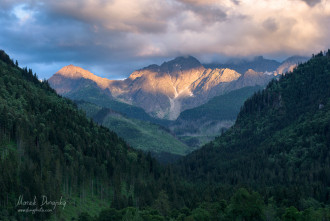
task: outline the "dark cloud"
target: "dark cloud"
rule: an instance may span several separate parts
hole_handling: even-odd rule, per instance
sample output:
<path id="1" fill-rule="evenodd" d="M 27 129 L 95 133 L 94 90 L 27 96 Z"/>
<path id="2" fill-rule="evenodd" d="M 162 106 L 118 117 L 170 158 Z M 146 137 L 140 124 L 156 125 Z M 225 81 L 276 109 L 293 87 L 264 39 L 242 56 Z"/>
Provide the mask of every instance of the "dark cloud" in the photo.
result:
<path id="1" fill-rule="evenodd" d="M 270 18 L 266 19 L 263 23 L 263 27 L 267 30 L 271 32 L 275 32 L 279 28 L 275 18 Z"/>
<path id="2" fill-rule="evenodd" d="M 300 0 L 302 1 L 309 5 L 311 7 L 312 7 L 321 2 L 323 0 Z"/>
<path id="3" fill-rule="evenodd" d="M 221 22 L 225 20 L 227 18 L 227 14 L 223 5 L 213 4 L 216 2 L 212 0 L 203 0 L 205 1 L 197 0 L 178 0 L 183 3 L 183 7 L 181 9 L 182 11 L 186 11 L 188 10 L 193 12 L 202 21 L 203 25 L 209 25 L 217 22 Z M 237 4 L 236 0 L 233 0 L 234 3 Z"/>
<path id="4" fill-rule="evenodd" d="M 227 17 L 227 15 L 222 9 L 211 6 L 201 6 L 197 7 L 192 7 L 190 8 L 202 21 L 204 25 L 207 24 L 211 24 L 224 21 Z"/>
<path id="5" fill-rule="evenodd" d="M 224 22 L 227 18 L 227 13 L 225 12 L 225 8 L 221 5 L 215 5 L 213 0 L 203 0 L 205 1 L 197 0 L 177 0 L 181 3 L 178 8 L 179 12 L 175 21 L 175 25 L 179 28 L 178 29 L 183 31 L 186 30 L 195 32 L 199 32 L 207 27 L 213 26 L 218 23 Z"/>
<path id="6" fill-rule="evenodd" d="M 240 0 L 232 0 L 233 3 L 237 5 L 241 4 L 240 3 Z"/>
<path id="7" fill-rule="evenodd" d="M 82 1 L 78 0 L 66 1 L 60 0 L 58 1 L 52 1 L 49 3 L 44 5 L 44 9 L 46 10 L 55 17 L 64 17 L 68 19 L 73 19 L 84 22 L 93 26 L 101 26 L 106 29 L 122 32 L 153 33 L 158 33 L 166 31 L 167 25 L 167 18 L 175 12 L 175 9 L 167 7 L 163 4 L 158 4 L 150 0 L 148 5 L 142 5 L 137 2 L 131 3 L 130 7 L 127 6 L 129 1 L 122 1 L 118 0 L 114 1 L 102 1 L 98 0 L 92 1 Z"/>
<path id="8" fill-rule="evenodd" d="M 1 1 L 0 2 L 0 11 L 2 10 L 6 11 L 4 10 L 8 10 L 10 9 L 18 3 L 21 1 L 17 0 L 3 0 Z"/>

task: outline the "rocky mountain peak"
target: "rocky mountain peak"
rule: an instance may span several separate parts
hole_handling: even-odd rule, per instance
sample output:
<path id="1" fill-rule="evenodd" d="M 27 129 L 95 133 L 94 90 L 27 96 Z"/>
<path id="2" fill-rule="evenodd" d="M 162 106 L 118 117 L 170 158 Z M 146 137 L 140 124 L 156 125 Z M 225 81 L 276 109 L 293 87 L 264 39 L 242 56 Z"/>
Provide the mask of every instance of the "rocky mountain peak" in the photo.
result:
<path id="1" fill-rule="evenodd" d="M 160 67 L 162 71 L 167 72 L 180 71 L 184 71 L 192 69 L 203 68 L 203 66 L 195 57 L 189 56 L 180 56 L 170 61 L 166 62 L 163 63 Z"/>
<path id="2" fill-rule="evenodd" d="M 65 66 L 59 70 L 56 74 L 59 74 L 66 77 L 73 78 L 79 78 L 85 75 L 85 76 L 89 75 L 93 75 L 92 73 L 88 71 L 83 69 L 83 68 L 76 66 L 75 66 L 72 64 Z"/>
<path id="3" fill-rule="evenodd" d="M 89 71 L 77 66 L 71 64 L 61 68 L 58 72 L 57 71 L 53 77 L 59 75 L 64 77 L 67 78 L 75 79 L 82 78 L 91 80 L 97 83 L 98 86 L 104 89 L 108 86 L 111 81 L 111 80 L 104 78 L 99 77 L 90 72 Z"/>
<path id="4" fill-rule="evenodd" d="M 254 69 L 249 69 L 245 72 L 244 76 L 246 77 L 250 76 L 253 77 L 251 76 L 256 76 L 260 75 L 260 73 L 253 70 Z"/>
<path id="5" fill-rule="evenodd" d="M 226 67 L 223 71 L 221 78 L 221 81 L 224 82 L 230 82 L 238 79 L 241 75 L 235 71 L 227 68 Z"/>
<path id="6" fill-rule="evenodd" d="M 151 64 L 153 65 L 150 65 L 146 67 L 145 67 L 142 69 L 140 70 L 147 70 L 154 71 L 158 72 L 160 67 L 160 66 L 156 64 Z"/>

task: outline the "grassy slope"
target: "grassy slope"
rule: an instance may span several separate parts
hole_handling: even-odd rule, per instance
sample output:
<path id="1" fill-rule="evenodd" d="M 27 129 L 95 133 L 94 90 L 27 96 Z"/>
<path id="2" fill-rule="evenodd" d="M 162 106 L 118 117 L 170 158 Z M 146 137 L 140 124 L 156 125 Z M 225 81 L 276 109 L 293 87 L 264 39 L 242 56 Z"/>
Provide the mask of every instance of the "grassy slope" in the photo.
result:
<path id="1" fill-rule="evenodd" d="M 107 113 L 100 119 L 96 119 L 99 112 L 102 111 L 102 107 L 91 103 L 83 102 L 78 102 L 78 106 L 85 111 L 87 115 L 116 133 L 121 137 L 127 141 L 130 145 L 138 149 L 145 151 L 149 151 L 157 153 L 165 152 L 177 155 L 186 155 L 189 151 L 189 147 L 181 142 L 171 134 L 162 127 L 146 121 L 143 121 L 126 117 L 118 113 Z"/>

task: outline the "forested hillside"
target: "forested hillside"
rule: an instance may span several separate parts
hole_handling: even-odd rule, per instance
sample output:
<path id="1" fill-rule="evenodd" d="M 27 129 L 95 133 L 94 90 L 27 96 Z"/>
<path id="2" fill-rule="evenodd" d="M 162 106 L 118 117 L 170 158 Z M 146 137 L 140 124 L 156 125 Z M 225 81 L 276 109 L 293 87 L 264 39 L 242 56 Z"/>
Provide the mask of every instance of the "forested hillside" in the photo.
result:
<path id="1" fill-rule="evenodd" d="M 217 96 L 213 98 L 205 104 L 202 105 L 195 108 L 189 109 L 181 113 L 178 120 L 187 120 L 191 121 L 199 119 L 203 119 L 207 121 L 210 120 L 234 120 L 239 112 L 240 108 L 246 99 L 250 97 L 255 92 L 263 88 L 260 86 L 251 86 L 247 87 L 232 91 L 223 95 Z"/>
<path id="2" fill-rule="evenodd" d="M 134 148 L 143 150 L 143 151 L 152 153 L 152 155 L 159 156 L 157 159 L 160 160 L 167 160 L 161 158 L 161 155 L 166 153 L 170 155 L 171 154 L 177 158 L 181 156 L 185 155 L 192 151 L 189 147 L 181 142 L 166 128 L 150 122 L 130 118 L 118 112 L 112 110 L 108 108 L 102 107 L 95 104 L 83 101 L 74 101 L 77 103 L 78 107 L 85 111 L 87 116 L 91 118 L 96 122 L 106 127 L 115 132 Z"/>
<path id="3" fill-rule="evenodd" d="M 159 220 L 283 220 L 287 221 L 330 220 L 329 194 L 330 178 L 329 163 L 330 147 L 330 98 L 330 50 L 324 56 L 321 52 L 308 62 L 301 65 L 293 71 L 270 83 L 265 90 L 258 92 L 245 102 L 233 127 L 207 145 L 184 158 L 171 169 L 186 179 L 183 186 L 178 182 L 175 188 L 179 187 L 187 208 L 178 209 L 172 201 L 176 195 L 171 193 L 173 186 L 165 191 L 169 193 L 170 198 L 162 197 L 162 209 L 158 210 L 160 215 Z M 111 219 L 115 213 L 118 220 L 124 220 L 129 217 L 139 220 L 154 220 L 146 218 L 145 210 L 127 209 L 121 210 L 106 210 L 93 220 Z"/>
<path id="4" fill-rule="evenodd" d="M 104 207 L 122 208 L 128 206 L 135 206 L 139 207 L 151 204 L 156 197 L 159 186 L 155 185 L 155 181 L 159 177 L 157 164 L 154 159 L 130 147 L 114 133 L 86 118 L 85 114 L 77 109 L 74 103 L 57 95 L 54 90 L 50 88 L 47 82 L 40 82 L 35 74 L 30 70 L 19 68 L 4 52 L 0 50 L 0 158 L 0 203 L 2 210 L 0 210 L 0 220 L 9 217 L 19 219 L 23 217 L 33 219 L 45 219 L 51 215 L 64 216 L 59 213 L 68 213 L 73 205 L 93 197 L 94 203 L 103 202 Z M 46 195 L 48 199 L 59 200 L 62 195 L 69 202 L 66 210 L 57 209 L 54 213 L 17 213 L 16 204 L 21 194 L 25 200 L 33 200 L 35 195 L 39 200 L 42 195 Z"/>
<path id="5" fill-rule="evenodd" d="M 284 75 L 278 80 L 271 81 L 266 89 L 257 93 L 246 101 L 241 110 L 234 126 L 224 134 L 198 151 L 194 152 L 181 161 L 180 166 L 183 175 L 193 181 L 205 184 L 205 179 L 210 184 L 222 187 L 227 186 L 236 187 L 243 186 L 259 191 L 266 198 L 272 198 L 278 205 L 295 206 L 301 210 L 313 206 L 330 203 L 330 71 L 330 50 L 324 54 L 321 52 L 306 63 L 300 65 L 291 73 Z"/>
<path id="6" fill-rule="evenodd" d="M 72 100 L 83 100 L 87 102 L 93 103 L 101 107 L 110 108 L 115 111 L 119 112 L 126 115 L 127 117 L 140 120 L 147 121 L 159 124 L 164 125 L 168 124 L 168 121 L 154 118 L 147 114 L 142 108 L 124 103 L 113 99 L 109 97 L 109 91 L 104 91 L 97 87 L 97 85 L 93 81 L 86 79 L 80 79 L 78 83 L 79 83 L 79 87 L 78 87 L 73 91 L 71 91 L 63 95 L 64 96 Z"/>
<path id="7" fill-rule="evenodd" d="M 254 86 L 252 87 L 246 87 L 226 93 L 226 94 L 214 97 L 209 101 L 201 106 L 183 111 L 180 115 L 177 120 L 173 122 L 170 126 L 171 131 L 181 140 L 188 144 L 192 148 L 196 149 L 209 142 L 233 125 L 242 105 L 246 99 L 253 95 L 253 93 L 261 89 L 261 86 Z"/>

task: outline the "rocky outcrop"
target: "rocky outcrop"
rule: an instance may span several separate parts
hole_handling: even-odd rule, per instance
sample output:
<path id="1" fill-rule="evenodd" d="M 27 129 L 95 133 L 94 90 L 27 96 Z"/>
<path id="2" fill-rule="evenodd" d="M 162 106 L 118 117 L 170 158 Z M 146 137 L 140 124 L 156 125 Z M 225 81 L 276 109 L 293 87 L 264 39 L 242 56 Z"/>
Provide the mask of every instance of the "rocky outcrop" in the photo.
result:
<path id="1" fill-rule="evenodd" d="M 231 90 L 239 89 L 244 87 L 262 85 L 266 85 L 274 76 L 274 74 L 269 72 L 266 73 L 262 72 L 257 72 L 251 69 L 250 69 L 243 74 L 239 79 L 231 84 Z"/>

